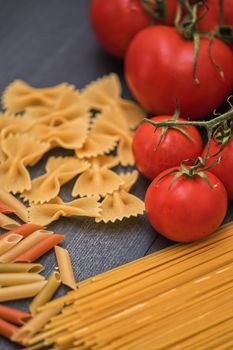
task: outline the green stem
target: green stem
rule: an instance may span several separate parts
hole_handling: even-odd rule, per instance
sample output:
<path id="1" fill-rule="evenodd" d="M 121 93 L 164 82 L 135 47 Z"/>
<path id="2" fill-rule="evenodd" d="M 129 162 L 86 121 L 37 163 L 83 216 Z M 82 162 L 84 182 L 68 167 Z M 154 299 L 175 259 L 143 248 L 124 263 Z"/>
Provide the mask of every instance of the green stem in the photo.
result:
<path id="1" fill-rule="evenodd" d="M 147 118 L 144 118 L 143 121 L 151 124 L 156 127 L 171 126 L 186 126 L 190 125 L 203 127 L 208 128 L 212 128 L 220 124 L 224 121 L 228 120 L 233 119 L 233 111 L 231 108 L 231 110 L 217 117 L 207 121 L 175 121 L 171 119 L 163 122 L 156 122 L 151 120 Z"/>

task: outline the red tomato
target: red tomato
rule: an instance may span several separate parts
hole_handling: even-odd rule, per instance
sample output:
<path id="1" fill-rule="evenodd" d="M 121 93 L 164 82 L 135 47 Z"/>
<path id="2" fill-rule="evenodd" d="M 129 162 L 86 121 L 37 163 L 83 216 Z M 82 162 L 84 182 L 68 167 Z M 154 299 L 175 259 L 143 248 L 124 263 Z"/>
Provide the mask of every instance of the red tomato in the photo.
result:
<path id="1" fill-rule="evenodd" d="M 152 23 L 152 18 L 143 8 L 140 0 L 92 0 L 90 9 L 91 21 L 96 36 L 101 44 L 105 49 L 107 51 L 114 56 L 122 59 L 130 42 L 137 32 L 148 26 Z M 169 25 L 173 24 L 176 12 L 177 0 L 165 0 L 165 18 L 163 22 Z"/>
<path id="2" fill-rule="evenodd" d="M 230 200 L 233 200 L 233 138 L 232 136 L 230 140 L 228 143 L 225 147 L 220 153 L 215 156 L 213 156 L 216 152 L 218 152 L 221 146 L 222 145 L 218 143 L 213 139 L 211 140 L 210 147 L 210 156 L 212 156 L 212 157 L 207 160 L 206 165 L 210 165 L 212 163 L 220 157 L 222 157 L 222 159 L 220 163 L 209 170 L 211 172 L 217 176 L 222 182 L 227 190 L 228 196 Z M 205 154 L 207 150 L 207 145 L 203 151 L 202 158 Z"/>
<path id="3" fill-rule="evenodd" d="M 206 13 L 203 18 L 200 22 L 199 21 L 197 26 L 198 30 L 205 32 L 214 32 L 219 25 L 219 16 L 220 12 L 219 1 L 213 0 L 206 0 L 206 4 L 208 7 L 208 11 L 206 12 L 206 7 L 203 4 L 199 12 L 199 16 L 205 13 L 205 11 Z M 224 25 L 231 26 L 233 25 L 233 1 L 231 0 L 224 0 L 223 4 L 224 20 Z"/>
<path id="4" fill-rule="evenodd" d="M 185 40 L 178 32 L 175 28 L 164 26 L 154 26 L 145 29 L 138 33 L 132 41 L 127 51 L 125 63 L 125 74 L 128 85 L 132 93 L 142 106 L 149 111 L 155 114 L 163 115 L 172 114 L 175 108 L 175 99 L 178 98 L 180 106 L 181 116 L 193 119 L 203 118 L 221 104 L 230 93 L 233 85 L 233 55 L 230 48 L 218 39 L 214 39 L 212 47 L 212 57 L 221 68 L 224 76 L 221 76 L 211 60 L 208 53 L 209 38 L 203 37 L 200 40 L 200 47 L 197 62 L 197 77 L 201 83 L 198 86 L 193 79 L 194 51 L 194 46 L 193 41 Z"/>
<path id="5" fill-rule="evenodd" d="M 162 179 L 160 177 L 169 172 L 168 169 L 161 174 L 157 176 L 147 189 L 145 200 L 145 205 L 148 218 L 152 226 L 162 235 L 172 240 L 180 242 L 191 242 L 202 238 L 212 233 L 221 223 L 227 211 L 227 193 L 222 183 L 216 176 L 205 170 L 205 174 L 213 187 L 212 189 L 199 175 L 194 175 L 191 179 L 183 175 L 176 180 L 169 190 L 169 187 L 174 177 L 174 173 L 166 176 Z"/>
<path id="6" fill-rule="evenodd" d="M 134 136 L 133 145 L 133 152 L 138 169 L 143 175 L 152 180 L 162 171 L 172 167 L 180 165 L 182 160 L 191 159 L 196 159 L 201 154 L 202 148 L 202 139 L 197 129 L 194 126 L 182 127 L 192 137 L 193 141 L 179 131 L 172 128 L 169 128 L 160 144 L 159 143 L 162 128 L 155 129 L 155 127 L 148 123 L 143 123 L 138 128 Z M 157 116 L 150 119 L 158 122 L 173 118 L 170 116 Z M 178 121 L 185 121 L 181 118 L 178 118 Z"/>

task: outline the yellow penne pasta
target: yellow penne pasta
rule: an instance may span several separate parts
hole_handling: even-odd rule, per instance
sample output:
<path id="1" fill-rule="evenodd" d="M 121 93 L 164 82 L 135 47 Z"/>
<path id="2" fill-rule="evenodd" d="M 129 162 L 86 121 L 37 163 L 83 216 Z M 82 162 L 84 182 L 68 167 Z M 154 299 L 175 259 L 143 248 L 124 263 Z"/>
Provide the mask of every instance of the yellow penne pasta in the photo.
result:
<path id="1" fill-rule="evenodd" d="M 1 255 L 9 250 L 19 243 L 20 240 L 24 238 L 23 237 L 22 235 L 12 233 L 7 236 L 2 238 L 0 241 L 0 255 Z"/>
<path id="2" fill-rule="evenodd" d="M 58 314 L 62 308 L 61 306 L 56 306 L 56 307 L 49 309 L 51 310 L 46 310 L 39 313 L 22 327 L 16 332 L 12 338 L 12 340 L 21 343 L 26 344 L 29 337 L 31 337 L 41 329 L 51 318 L 52 317 Z"/>
<path id="3" fill-rule="evenodd" d="M 41 230 L 37 230 L 30 235 L 24 239 L 17 245 L 9 251 L 4 254 L 0 256 L 0 262 L 4 263 L 13 262 L 16 257 L 17 257 L 32 247 L 37 243 L 41 241 L 53 233 L 51 231 Z"/>
<path id="4" fill-rule="evenodd" d="M 40 281 L 43 281 L 45 278 L 37 273 L 31 273 L 25 272 L 27 273 L 1 273 L 0 276 L 0 284 L 2 287 L 11 286 L 15 286 L 23 284 L 32 283 Z"/>
<path id="5" fill-rule="evenodd" d="M 43 289 L 36 295 L 29 307 L 30 310 L 33 315 L 37 313 L 37 308 L 43 305 L 51 299 L 59 287 L 61 283 L 61 280 L 59 272 L 53 272 L 49 277 L 47 283 Z"/>
<path id="6" fill-rule="evenodd" d="M 2 188 L 0 188 L 0 200 L 6 204 L 10 207 L 14 209 L 16 214 L 22 221 L 27 222 L 28 220 L 28 215 L 27 208 L 15 197 Z"/>
<path id="7" fill-rule="evenodd" d="M 6 230 L 13 230 L 20 226 L 21 224 L 19 223 L 15 220 L 8 216 L 4 214 L 0 213 L 0 227 Z"/>
<path id="8" fill-rule="evenodd" d="M 75 290 L 77 288 L 76 284 L 73 270 L 71 260 L 69 254 L 67 250 L 61 247 L 57 246 L 55 246 L 55 252 L 58 265 L 61 277 L 61 279 L 62 283 Z"/>
<path id="9" fill-rule="evenodd" d="M 0 302 L 8 301 L 12 300 L 16 300 L 33 297 L 34 296 L 46 285 L 47 281 L 39 281 L 37 282 L 24 284 L 16 286 L 5 287 L 0 289 Z"/>
<path id="10" fill-rule="evenodd" d="M 22 272 L 38 273 L 44 270 L 44 268 L 41 264 L 27 263 L 0 263 L 0 273 L 24 273 Z"/>

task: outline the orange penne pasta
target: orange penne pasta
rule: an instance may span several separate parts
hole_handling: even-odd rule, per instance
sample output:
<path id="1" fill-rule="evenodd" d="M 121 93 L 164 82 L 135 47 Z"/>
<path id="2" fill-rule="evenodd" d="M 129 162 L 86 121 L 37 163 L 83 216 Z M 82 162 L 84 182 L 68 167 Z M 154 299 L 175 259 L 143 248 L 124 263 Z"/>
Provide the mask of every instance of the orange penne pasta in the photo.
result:
<path id="1" fill-rule="evenodd" d="M 15 210 L 6 204 L 2 201 L 0 199 L 0 213 L 15 213 Z"/>
<path id="2" fill-rule="evenodd" d="M 10 307 L 2 305 L 0 305 L 0 318 L 1 318 L 5 320 L 18 325 L 22 325 L 24 324 L 32 317 L 31 314 L 24 312 L 15 308 Z"/>
<path id="3" fill-rule="evenodd" d="M 38 230 L 43 229 L 43 226 L 35 224 L 23 224 L 15 229 L 7 232 L 1 235 L 0 238 L 6 237 L 7 236 L 13 233 L 15 234 L 19 234 L 24 237 L 24 238 L 28 236 L 32 233 Z"/>
<path id="4" fill-rule="evenodd" d="M 1 335 L 9 339 L 19 330 L 19 328 L 13 325 L 8 322 L 7 322 L 0 318 L 0 335 Z"/>
<path id="5" fill-rule="evenodd" d="M 32 262 L 36 260 L 41 256 L 43 255 L 59 243 L 64 240 L 65 236 L 63 235 L 58 234 L 54 234 L 44 239 L 44 240 L 38 243 L 27 251 L 14 259 L 14 262 Z"/>

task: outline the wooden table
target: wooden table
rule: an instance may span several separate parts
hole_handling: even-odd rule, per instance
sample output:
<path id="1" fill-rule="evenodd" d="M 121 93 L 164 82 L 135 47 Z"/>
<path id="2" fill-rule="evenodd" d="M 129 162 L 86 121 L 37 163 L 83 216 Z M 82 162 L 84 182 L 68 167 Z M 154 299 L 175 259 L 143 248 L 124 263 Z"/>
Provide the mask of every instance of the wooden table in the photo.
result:
<path id="1" fill-rule="evenodd" d="M 131 98 L 123 79 L 123 67 L 122 63 L 110 57 L 102 51 L 95 39 L 91 30 L 88 17 L 89 0 L 41 0 L 37 1 L 27 0 L 0 0 L 0 86 L 1 92 L 12 81 L 17 78 L 23 79 L 35 86 L 43 86 L 56 84 L 64 81 L 72 83 L 81 88 L 91 81 L 111 72 L 117 72 L 122 80 L 124 97 Z M 69 251 L 76 270 L 76 278 L 80 280 L 136 259 L 171 244 L 171 242 L 157 235 L 143 216 L 113 224 L 95 224 L 93 220 L 74 218 L 62 219 L 48 227 L 67 236 L 64 245 Z M 134 188 L 134 193 L 142 198 L 149 183 L 145 178 L 141 177 Z M 55 266 L 55 261 L 53 253 L 49 253 L 40 260 L 46 267 L 47 275 Z M 43 173 L 46 160 L 53 152 L 48 155 L 37 166 L 31 174 L 38 175 Z M 18 349 L 17 346 L 0 339 L 0 350 Z M 70 195 L 73 181 L 62 190 L 62 195 L 65 200 L 71 199 Z M 226 221 L 233 220 L 233 208 L 231 204 Z M 12 305 L 19 305 L 26 306 L 26 302 L 17 302 Z"/>

